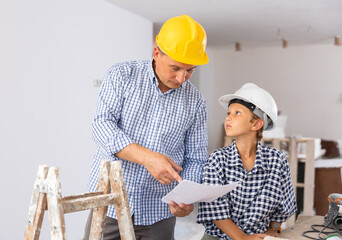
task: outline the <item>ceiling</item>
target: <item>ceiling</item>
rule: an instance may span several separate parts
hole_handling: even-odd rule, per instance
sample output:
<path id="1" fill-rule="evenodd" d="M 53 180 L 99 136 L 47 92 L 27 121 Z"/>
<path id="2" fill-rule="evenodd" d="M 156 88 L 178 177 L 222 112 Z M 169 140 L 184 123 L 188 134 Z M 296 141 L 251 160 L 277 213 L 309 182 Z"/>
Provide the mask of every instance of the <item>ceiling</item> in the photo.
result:
<path id="1" fill-rule="evenodd" d="M 334 40 L 335 36 L 342 36 L 342 0 L 106 0 L 117 6 L 130 11 L 150 20 L 155 23 L 155 31 L 158 32 L 163 22 L 174 16 L 185 14 L 189 15 L 197 21 L 205 28 L 208 38 L 208 46 L 213 47 L 236 47 L 236 42 L 240 43 L 241 48 L 280 46 L 287 43 L 288 47 L 298 45 L 321 44 L 334 44 Z"/>

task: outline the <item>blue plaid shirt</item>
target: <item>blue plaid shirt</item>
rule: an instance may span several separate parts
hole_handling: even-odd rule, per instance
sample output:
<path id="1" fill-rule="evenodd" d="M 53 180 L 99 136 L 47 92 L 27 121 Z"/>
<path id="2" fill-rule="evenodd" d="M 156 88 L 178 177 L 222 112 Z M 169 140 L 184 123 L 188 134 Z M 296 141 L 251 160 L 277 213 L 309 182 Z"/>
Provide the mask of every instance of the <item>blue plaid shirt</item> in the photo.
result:
<path id="1" fill-rule="evenodd" d="M 203 183 L 209 185 L 224 185 L 235 182 L 240 182 L 241 184 L 238 188 L 210 203 L 200 203 L 197 221 L 205 226 L 205 233 L 226 240 L 231 239 L 218 228 L 213 222 L 217 220 L 230 219 L 243 231 L 248 234 L 264 233 L 268 228 L 271 221 L 280 222 L 286 221 L 297 210 L 294 192 L 291 180 L 290 170 L 288 162 L 283 154 L 276 149 L 264 146 L 258 143 L 255 162 L 253 169 L 248 173 L 244 167 L 234 141 L 230 146 L 219 149 L 213 152 L 210 156 L 204 167 L 203 178 Z"/>
<path id="2" fill-rule="evenodd" d="M 182 178 L 197 182 L 201 181 L 203 165 L 207 156 L 207 112 L 205 100 L 196 88 L 188 81 L 184 83 L 179 88 L 170 90 L 163 94 L 158 87 L 158 81 L 153 70 L 152 61 L 135 61 L 117 64 L 111 67 L 100 88 L 97 111 L 93 123 L 93 137 L 98 146 L 93 162 L 88 186 L 90 191 L 96 191 L 100 162 L 103 158 L 113 161 L 120 159 L 113 155 L 132 143 L 136 143 L 155 152 L 159 152 L 170 157 L 176 163 L 184 169 L 180 174 Z M 162 185 L 141 165 L 128 161 L 122 160 L 123 173 L 127 189 L 131 212 L 134 216 L 134 225 L 149 225 L 166 218 L 172 217 L 168 204 L 162 202 L 161 198 L 169 192 L 177 185 L 176 181 L 168 185 Z M 116 218 L 114 206 L 110 206 L 107 213 L 109 217 Z"/>

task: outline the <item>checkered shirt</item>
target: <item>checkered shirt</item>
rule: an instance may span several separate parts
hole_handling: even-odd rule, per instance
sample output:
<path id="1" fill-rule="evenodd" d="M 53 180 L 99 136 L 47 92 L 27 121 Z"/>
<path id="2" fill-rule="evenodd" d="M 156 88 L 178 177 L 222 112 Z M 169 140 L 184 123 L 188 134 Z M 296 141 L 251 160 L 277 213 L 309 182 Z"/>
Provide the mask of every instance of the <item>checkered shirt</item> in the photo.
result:
<path id="1" fill-rule="evenodd" d="M 170 90 L 163 94 L 158 87 L 158 83 L 152 67 L 152 60 L 148 61 L 135 61 L 117 64 L 111 67 L 100 88 L 97 111 L 93 123 L 93 137 L 98 146 L 92 166 L 88 187 L 90 191 L 96 191 L 100 164 L 101 159 L 108 159 L 112 161 L 121 160 L 114 155 L 130 144 L 136 143 L 155 152 L 159 152 L 170 157 L 176 163 L 184 169 L 180 174 L 182 178 L 197 182 L 201 181 L 203 165 L 207 157 L 207 107 L 204 99 L 197 89 L 188 81 L 184 83 L 179 88 Z M 134 225 L 149 225 L 166 218 L 172 217 L 168 204 L 162 202 L 161 198 L 169 192 L 177 185 L 177 181 L 165 186 L 160 183 L 141 165 L 128 161 L 122 160 L 122 168 L 127 189 L 131 213 L 134 217 Z M 114 206 L 110 206 L 107 213 L 109 217 L 116 218 Z"/>
<path id="2" fill-rule="evenodd" d="M 244 167 L 234 141 L 230 146 L 219 149 L 213 152 L 204 166 L 203 179 L 203 184 L 210 185 L 224 185 L 236 182 L 240 182 L 240 186 L 236 189 L 210 203 L 203 202 L 199 204 L 199 210 L 196 222 L 204 224 L 206 234 L 218 237 L 223 240 L 229 240 L 231 239 L 218 228 L 213 222 L 217 220 L 230 219 L 242 230 L 247 234 L 264 233 L 268 228 L 271 221 L 280 222 L 286 221 L 297 210 L 294 192 L 291 180 L 290 170 L 288 162 L 283 154 L 276 149 L 264 146 L 258 143 L 254 168 L 248 173 Z"/>

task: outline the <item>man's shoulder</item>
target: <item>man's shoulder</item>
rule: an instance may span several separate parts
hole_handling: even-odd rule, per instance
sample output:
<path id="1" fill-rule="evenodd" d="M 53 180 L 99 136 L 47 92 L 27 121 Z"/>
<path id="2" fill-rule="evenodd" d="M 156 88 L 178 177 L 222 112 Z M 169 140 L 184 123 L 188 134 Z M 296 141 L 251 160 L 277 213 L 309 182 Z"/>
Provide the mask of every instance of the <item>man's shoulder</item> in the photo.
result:
<path id="1" fill-rule="evenodd" d="M 187 98 L 194 99 L 201 104 L 206 104 L 205 98 L 204 98 L 202 94 L 197 88 L 194 84 L 189 81 L 188 80 L 184 86 L 184 90 L 186 94 Z"/>
<path id="2" fill-rule="evenodd" d="M 113 81 L 120 81 L 123 83 L 132 83 L 132 84 L 140 79 L 152 78 L 153 76 L 152 70 L 151 61 L 147 60 L 132 60 L 134 61 L 129 61 L 116 63 L 112 65 L 109 69 L 107 73 L 107 76 L 108 80 Z"/>
<path id="3" fill-rule="evenodd" d="M 111 66 L 111 69 L 123 69 L 121 70 L 130 69 L 138 69 L 147 68 L 145 67 L 149 66 L 150 62 L 149 60 L 134 60 L 130 61 L 127 61 L 116 63 Z"/>

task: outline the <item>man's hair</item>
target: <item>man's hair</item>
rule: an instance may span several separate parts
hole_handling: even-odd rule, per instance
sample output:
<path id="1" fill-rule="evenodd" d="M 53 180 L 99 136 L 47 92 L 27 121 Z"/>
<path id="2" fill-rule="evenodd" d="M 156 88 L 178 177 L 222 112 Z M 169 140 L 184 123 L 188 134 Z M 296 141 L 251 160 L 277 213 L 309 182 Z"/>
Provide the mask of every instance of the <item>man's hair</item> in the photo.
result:
<path id="1" fill-rule="evenodd" d="M 263 126 L 258 130 L 257 131 L 256 137 L 257 141 L 260 141 L 263 137 L 263 132 L 264 126 Z M 252 117 L 250 121 L 252 122 L 252 121 L 256 120 L 261 119 L 261 118 L 252 112 Z"/>
<path id="2" fill-rule="evenodd" d="M 157 46 L 159 50 L 162 54 L 163 55 L 167 56 L 167 54 L 163 51 L 161 50 L 159 46 Z"/>

